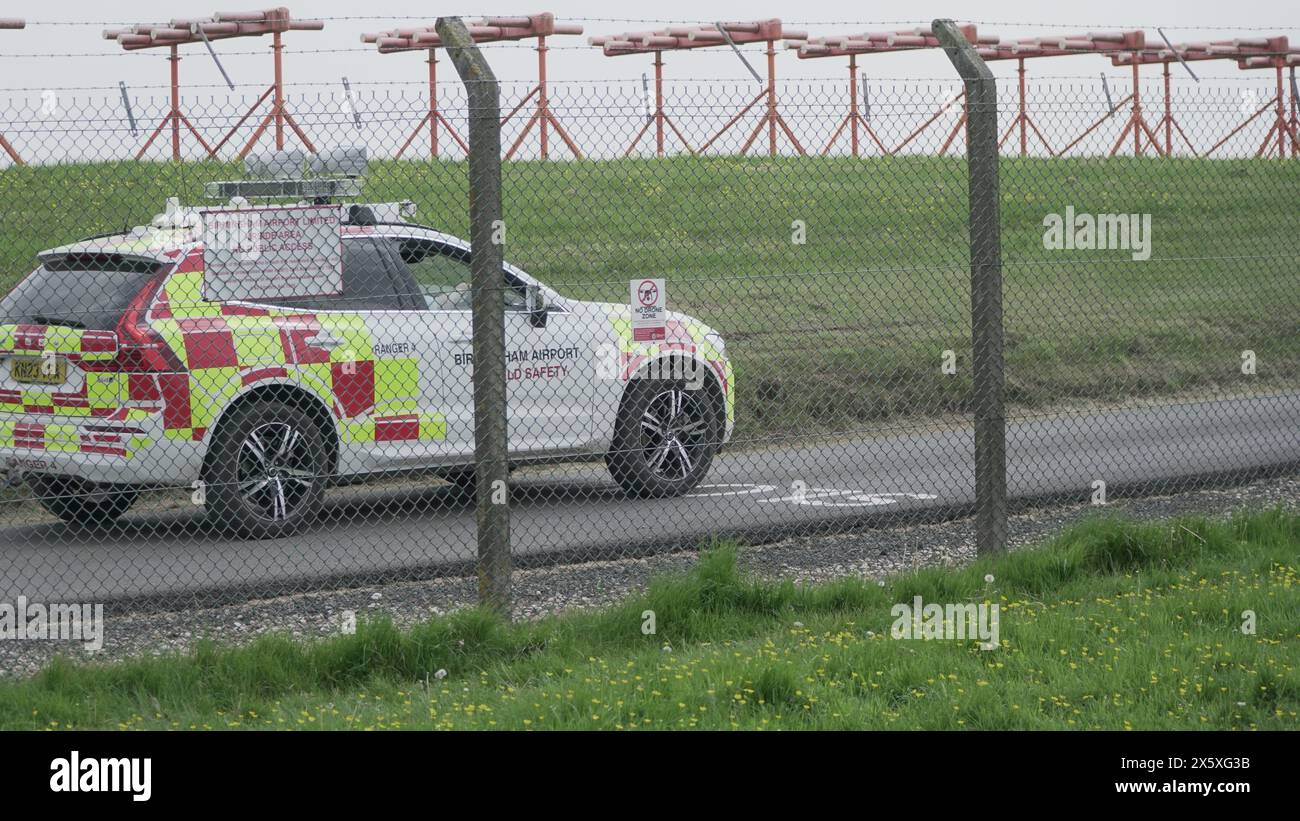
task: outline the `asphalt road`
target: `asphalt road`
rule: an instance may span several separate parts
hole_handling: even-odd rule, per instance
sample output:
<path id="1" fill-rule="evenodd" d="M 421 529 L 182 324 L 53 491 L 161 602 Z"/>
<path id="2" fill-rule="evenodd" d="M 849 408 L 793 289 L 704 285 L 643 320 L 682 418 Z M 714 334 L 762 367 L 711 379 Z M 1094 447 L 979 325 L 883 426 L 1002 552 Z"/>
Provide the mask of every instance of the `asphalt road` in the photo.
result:
<path id="1" fill-rule="evenodd" d="M 697 543 L 712 536 L 767 537 L 904 520 L 944 518 L 968 512 L 973 502 L 973 440 L 970 428 L 899 428 L 864 438 L 809 441 L 722 453 L 702 486 L 685 498 L 649 501 L 625 499 L 607 478 L 602 465 L 559 466 L 517 479 L 512 514 L 513 547 L 519 564 L 646 552 Z M 469 567 L 475 553 L 473 504 L 447 487 L 431 487 L 379 493 L 340 489 L 319 525 L 292 539 L 252 542 L 214 532 L 194 510 L 130 514 L 111 529 L 95 532 L 55 523 L 0 528 L 0 600 L 126 602 L 164 606 L 193 602 L 195 592 L 212 601 L 357 583 L 419 578 Z M 1193 481 L 1230 480 L 1300 466 L 1300 393 L 1037 417 L 1008 422 L 1009 487 L 1014 500 L 1091 500 L 1100 479 L 1109 494 L 1170 491 Z"/>

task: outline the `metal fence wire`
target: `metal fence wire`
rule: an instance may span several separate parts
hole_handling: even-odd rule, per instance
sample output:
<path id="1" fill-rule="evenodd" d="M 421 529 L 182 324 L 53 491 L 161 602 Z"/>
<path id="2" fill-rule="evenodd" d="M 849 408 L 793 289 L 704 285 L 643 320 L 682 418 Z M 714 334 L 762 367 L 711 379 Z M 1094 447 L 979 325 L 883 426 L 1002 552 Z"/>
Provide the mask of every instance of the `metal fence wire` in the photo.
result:
<path id="1" fill-rule="evenodd" d="M 470 572 L 479 563 L 476 467 L 504 476 L 507 466 L 476 461 L 475 351 L 498 328 L 509 481 L 484 483 L 489 503 L 509 503 L 509 565 L 620 558 L 732 537 L 753 541 L 974 513 L 974 327 L 995 328 L 1003 406 L 984 408 L 990 426 L 1005 427 L 1005 504 L 1050 499 L 1104 503 L 1108 494 L 1170 491 L 1233 478 L 1291 473 L 1300 461 L 1300 169 L 1295 98 L 1272 82 L 1136 87 L 1055 81 L 1001 84 L 998 108 L 977 113 L 955 70 L 951 81 L 877 81 L 665 82 L 661 105 L 641 82 L 500 82 L 500 216 L 472 228 L 470 205 L 492 188 L 467 159 L 475 108 L 450 71 L 436 86 L 292 87 L 256 141 L 252 96 L 186 95 L 181 116 L 167 94 L 13 95 L 0 128 L 21 164 L 0 153 L 0 277 L 0 598 L 194 606 L 235 598 Z M 967 120 L 995 116 L 994 210 L 971 198 Z M 1001 228 L 999 283 L 995 317 L 972 311 L 972 244 Z M 485 237 L 505 266 L 476 272 L 470 239 Z"/>

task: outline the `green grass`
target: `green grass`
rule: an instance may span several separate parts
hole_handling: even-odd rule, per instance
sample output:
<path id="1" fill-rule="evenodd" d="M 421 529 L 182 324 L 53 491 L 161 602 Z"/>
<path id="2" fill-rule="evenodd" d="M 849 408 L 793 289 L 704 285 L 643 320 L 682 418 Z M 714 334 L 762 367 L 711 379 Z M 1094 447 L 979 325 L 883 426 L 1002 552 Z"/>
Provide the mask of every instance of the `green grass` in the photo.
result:
<path id="1" fill-rule="evenodd" d="M 507 163 L 504 170 L 507 257 L 572 296 L 625 302 L 629 277 L 667 275 L 670 306 L 699 316 L 729 337 L 739 393 L 737 440 L 775 433 L 852 430 L 890 419 L 968 411 L 970 349 L 966 164 L 951 158 L 679 158 L 660 160 Z M 1259 160 L 1004 159 L 1001 179 L 1008 399 L 1018 408 L 1168 395 L 1294 389 L 1300 372 L 1300 216 L 1300 163 Z M 146 222 L 171 194 L 198 204 L 203 182 L 240 176 L 233 164 L 118 163 L 6 169 L 0 176 L 0 287 L 29 270 L 35 252 L 85 235 Z M 376 162 L 367 193 L 376 200 L 412 198 L 419 206 L 421 220 L 462 236 L 467 233 L 466 168 L 459 162 Z M 1045 251 L 1042 218 L 1068 207 L 1088 213 L 1151 213 L 1154 233 L 1152 260 L 1134 263 L 1127 251 Z M 937 379 L 945 349 L 957 354 L 958 374 Z M 1241 353 L 1255 350 L 1260 366 L 1253 377 L 1241 374 Z M 807 224 L 807 244 L 791 243 L 793 220 Z"/>
<path id="2" fill-rule="evenodd" d="M 238 649 L 203 643 L 192 653 L 91 667 L 57 661 L 36 679 L 0 684 L 0 727 L 5 728 L 766 728 L 1297 728 L 1300 703 L 1300 517 L 1275 511 L 1220 521 L 1189 519 L 1153 525 L 1093 519 L 1048 544 L 957 569 L 927 569 L 894 578 L 883 585 L 853 578 L 812 586 L 756 581 L 737 573 L 735 548 L 714 548 L 687 574 L 656 579 L 645 593 L 617 607 L 512 625 L 474 609 L 400 631 L 384 620 L 363 623 L 356 634 L 307 643 L 269 636 Z M 1001 647 L 983 651 L 976 642 L 891 639 L 891 606 L 917 596 L 934 603 L 995 602 L 1001 606 Z M 657 633 L 643 635 L 643 612 L 654 610 Z M 1255 612 L 1256 633 L 1242 633 L 1242 613 Z"/>

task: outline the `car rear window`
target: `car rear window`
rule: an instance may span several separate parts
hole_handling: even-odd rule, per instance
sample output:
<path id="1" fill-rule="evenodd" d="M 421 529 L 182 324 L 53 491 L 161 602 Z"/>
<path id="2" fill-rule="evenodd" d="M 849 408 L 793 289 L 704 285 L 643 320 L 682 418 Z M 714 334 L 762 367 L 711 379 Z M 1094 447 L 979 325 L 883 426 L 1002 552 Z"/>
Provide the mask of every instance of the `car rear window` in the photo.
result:
<path id="1" fill-rule="evenodd" d="M 161 267 L 154 261 L 98 254 L 50 258 L 0 301 L 0 324 L 29 323 L 47 325 L 59 325 L 96 330 L 113 330 L 132 299 Z"/>

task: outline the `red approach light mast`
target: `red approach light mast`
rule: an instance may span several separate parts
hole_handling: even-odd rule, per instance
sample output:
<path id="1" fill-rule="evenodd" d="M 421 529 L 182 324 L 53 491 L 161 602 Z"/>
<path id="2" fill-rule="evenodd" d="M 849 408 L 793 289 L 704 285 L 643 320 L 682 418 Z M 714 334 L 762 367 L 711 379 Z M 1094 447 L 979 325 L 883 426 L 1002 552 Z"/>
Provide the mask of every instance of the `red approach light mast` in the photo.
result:
<path id="1" fill-rule="evenodd" d="M 990 53 L 981 55 L 988 59 L 1006 59 L 1022 54 L 1029 56 L 1062 56 L 1083 53 L 1100 53 L 1114 56 L 1119 53 L 1138 54 L 1145 48 L 1145 33 L 1139 30 L 1110 32 L 1089 32 L 1085 34 L 1028 38 L 1006 42 L 990 47 Z M 1145 134 L 1153 150 L 1160 156 L 1166 155 L 1142 111 L 1139 71 L 1136 64 L 1133 69 L 1131 93 L 1124 98 L 1071 142 L 1055 153 L 1058 158 L 1065 154 L 1111 118 L 1126 102 L 1131 104 L 1128 120 L 1109 152 L 1110 156 L 1115 156 L 1131 133 L 1134 156 L 1143 156 L 1142 138 Z"/>
<path id="2" fill-rule="evenodd" d="M 787 42 L 787 48 L 798 49 L 798 55 L 804 59 L 845 56 L 850 56 L 850 76 L 854 87 L 850 91 L 851 114 L 856 114 L 856 55 L 889 53 L 942 47 L 940 42 L 928 26 L 889 32 L 872 32 L 816 38 L 803 43 Z M 962 105 L 962 114 L 950 130 L 939 153 L 945 154 L 967 122 L 964 89 L 943 104 L 936 112 L 891 150 L 886 148 L 864 118 L 846 116 L 826 147 L 827 153 L 847 125 L 856 143 L 856 129 L 859 124 L 866 125 L 868 133 L 886 155 L 895 154 L 914 141 L 959 101 Z M 969 43 L 977 43 L 976 26 L 964 24 L 958 27 Z"/>
<path id="3" fill-rule="evenodd" d="M 1286 36 L 1263 37 L 1177 44 L 1164 48 L 1151 49 L 1135 54 L 1120 54 L 1111 58 L 1115 65 L 1161 64 L 1163 68 L 1165 104 L 1165 115 L 1161 122 L 1165 131 L 1166 153 L 1172 148 L 1172 130 L 1176 129 L 1190 149 L 1197 151 L 1173 117 L 1170 72 L 1172 62 L 1187 63 L 1210 60 L 1235 60 L 1241 69 L 1275 68 L 1277 75 L 1277 94 L 1202 154 L 1205 158 L 1221 147 L 1269 110 L 1276 112 L 1274 124 L 1262 142 L 1256 156 L 1262 156 L 1276 148 L 1280 157 L 1285 155 L 1286 134 L 1291 136 L 1292 156 L 1297 153 L 1294 94 L 1292 100 L 1292 116 L 1289 123 L 1285 111 L 1285 93 L 1282 74 L 1284 67 L 1300 64 L 1300 53 L 1290 47 Z"/>
<path id="4" fill-rule="evenodd" d="M 271 108 L 237 156 L 241 160 L 249 154 L 267 129 L 273 125 L 276 149 L 283 150 L 286 144 L 285 125 L 291 129 L 309 152 L 316 153 L 316 148 L 289 112 L 285 103 L 282 60 L 283 34 L 290 31 L 318 31 L 324 28 L 323 20 L 294 20 L 286 7 L 258 11 L 218 12 L 209 18 L 172 20 L 169 27 L 150 30 L 148 34 L 120 33 L 116 38 L 127 51 L 159 45 L 182 45 L 248 37 L 272 36 L 273 66 L 273 79 L 271 84 L 228 133 L 211 148 L 210 153 L 213 157 L 235 136 L 246 121 L 269 99 Z M 174 141 L 177 129 L 176 118 L 172 118 Z"/>
<path id="5" fill-rule="evenodd" d="M 591 41 L 604 48 L 607 56 L 640 53 L 654 53 L 656 57 L 657 94 L 661 99 L 654 121 L 659 124 L 657 131 L 659 149 L 662 153 L 662 127 L 666 122 L 684 144 L 686 140 L 662 111 L 662 52 L 721 46 L 734 48 L 751 43 L 766 43 L 767 77 L 763 89 L 694 153 L 703 153 L 734 126 L 759 103 L 767 100 L 764 113 L 742 147 L 740 153 L 747 153 L 766 126 L 768 134 L 769 155 L 775 156 L 777 152 L 777 133 L 779 128 L 801 156 L 806 152 L 779 111 L 776 90 L 775 43 L 780 40 L 806 40 L 806 32 L 786 31 L 778 18 L 759 21 L 737 22 L 722 22 L 712 25 L 672 26 L 658 31 L 623 34 Z M 638 143 L 644 132 L 637 137 Z"/>
<path id="6" fill-rule="evenodd" d="M 653 113 L 638 132 L 624 153 L 624 158 L 632 155 L 652 124 L 656 130 L 656 157 L 663 157 L 665 153 L 665 126 L 667 126 L 691 155 L 695 155 L 696 151 L 664 109 L 663 70 L 662 47 L 655 47 L 649 44 L 657 37 L 651 32 L 629 32 L 588 38 L 588 44 L 602 49 L 604 55 L 610 57 L 622 55 L 650 53 L 654 55 L 655 85 L 655 101 Z"/>
<path id="7" fill-rule="evenodd" d="M 17 165 L 25 165 L 24 161 L 16 150 L 3 134 L 0 134 L 0 150 L 3 150 L 12 160 Z M 15 18 L 0 18 L 0 30 L 20 30 L 25 28 L 26 24 L 24 20 Z"/>
<path id="8" fill-rule="evenodd" d="M 191 42 L 201 42 L 193 22 L 176 19 L 164 24 L 137 24 L 125 29 L 109 29 L 102 32 L 102 38 L 117 42 L 126 51 L 165 47 L 169 50 L 170 78 L 170 109 L 137 153 L 135 159 L 140 161 L 165 128 L 171 126 L 172 161 L 181 161 L 181 126 L 186 127 L 202 147 L 209 158 L 215 155 L 214 149 L 190 121 L 181 110 L 179 72 L 179 44 Z M 210 40 L 219 38 L 218 32 L 214 30 L 207 34 Z"/>
<path id="9" fill-rule="evenodd" d="M 892 32 L 872 32 L 844 35 L 831 35 L 798 41 L 787 40 L 786 47 L 795 50 L 799 59 L 839 58 L 848 56 L 849 90 L 849 107 L 846 116 L 840 123 L 823 150 L 823 156 L 829 153 L 845 130 L 849 131 L 852 156 L 860 156 L 860 130 L 864 130 L 885 156 L 892 154 L 859 110 L 857 55 L 905 51 L 939 47 L 939 43 L 929 28 L 914 28 Z M 937 113 L 897 148 L 901 148 L 921 133 L 957 100 L 963 97 L 964 93 L 942 107 Z M 974 25 L 964 24 L 958 27 L 969 42 L 976 43 L 976 29 Z M 942 153 L 946 151 L 965 121 L 964 113 L 945 142 Z"/>
<path id="10" fill-rule="evenodd" d="M 1071 148 L 1106 121 L 1127 102 L 1133 101 L 1129 122 L 1112 152 L 1116 151 L 1130 129 L 1135 131 L 1135 151 L 1141 152 L 1137 139 L 1138 131 L 1151 131 L 1142 116 L 1136 80 L 1133 93 L 1112 108 L 1105 116 L 1059 152 L 1054 152 L 1049 142 L 1027 113 L 1025 59 L 1062 57 L 1084 54 L 1114 54 L 1142 48 L 1145 41 L 1144 32 L 1135 30 L 1116 32 L 1094 32 L 1009 39 L 994 37 L 981 38 L 977 48 L 978 54 L 987 61 L 1016 60 L 1018 80 L 1018 113 L 999 141 L 1000 149 L 1014 132 L 1019 131 L 1019 153 L 1023 158 L 1028 152 L 1028 138 L 1031 131 L 1050 155 L 1058 156 Z M 1162 153 L 1157 145 L 1153 142 L 1158 153 Z"/>
<path id="11" fill-rule="evenodd" d="M 439 109 L 437 83 L 437 49 L 442 46 L 441 39 L 432 26 L 415 28 L 404 28 L 374 33 L 361 34 L 361 42 L 376 45 L 379 54 L 392 54 L 416 51 L 427 51 L 429 95 L 428 112 L 395 154 L 399 160 L 428 124 L 430 159 L 437 159 L 439 155 L 439 127 L 443 127 L 462 150 L 468 153 L 468 145 Z"/>
<path id="12" fill-rule="evenodd" d="M 1300 65 L 1300 48 L 1290 48 L 1287 37 L 1273 37 L 1266 40 L 1269 54 L 1249 57 L 1238 61 L 1238 67 L 1244 70 L 1273 68 L 1276 73 L 1276 94 L 1269 104 L 1273 106 L 1276 114 L 1275 121 L 1256 154 L 1257 157 L 1270 155 L 1273 150 L 1272 141 L 1276 137 L 1276 156 L 1280 159 L 1287 156 L 1286 144 L 1290 143 L 1290 156 L 1295 157 L 1300 156 L 1300 103 L 1297 99 L 1296 67 Z M 1284 81 L 1284 69 L 1289 69 L 1291 92 L 1288 119 Z"/>
<path id="13" fill-rule="evenodd" d="M 529 92 L 500 122 L 503 126 L 536 97 L 534 113 L 507 152 L 504 158 L 511 159 L 534 127 L 538 128 L 540 156 L 543 160 L 549 159 L 549 131 L 554 130 L 575 158 L 582 159 L 583 153 L 551 110 L 547 72 L 547 37 L 562 35 L 580 35 L 584 31 L 581 25 L 557 23 L 553 14 L 548 12 L 526 16 L 490 17 L 466 20 L 466 26 L 475 43 L 505 42 L 537 38 L 538 82 Z M 437 124 L 441 123 L 466 151 L 466 146 L 437 107 L 435 50 L 442 45 L 441 39 L 432 25 L 363 35 L 363 42 L 376 44 L 381 54 L 427 49 L 429 53 L 430 110 L 398 153 L 399 157 L 428 123 L 431 131 L 430 144 L 431 156 L 437 157 Z"/>

